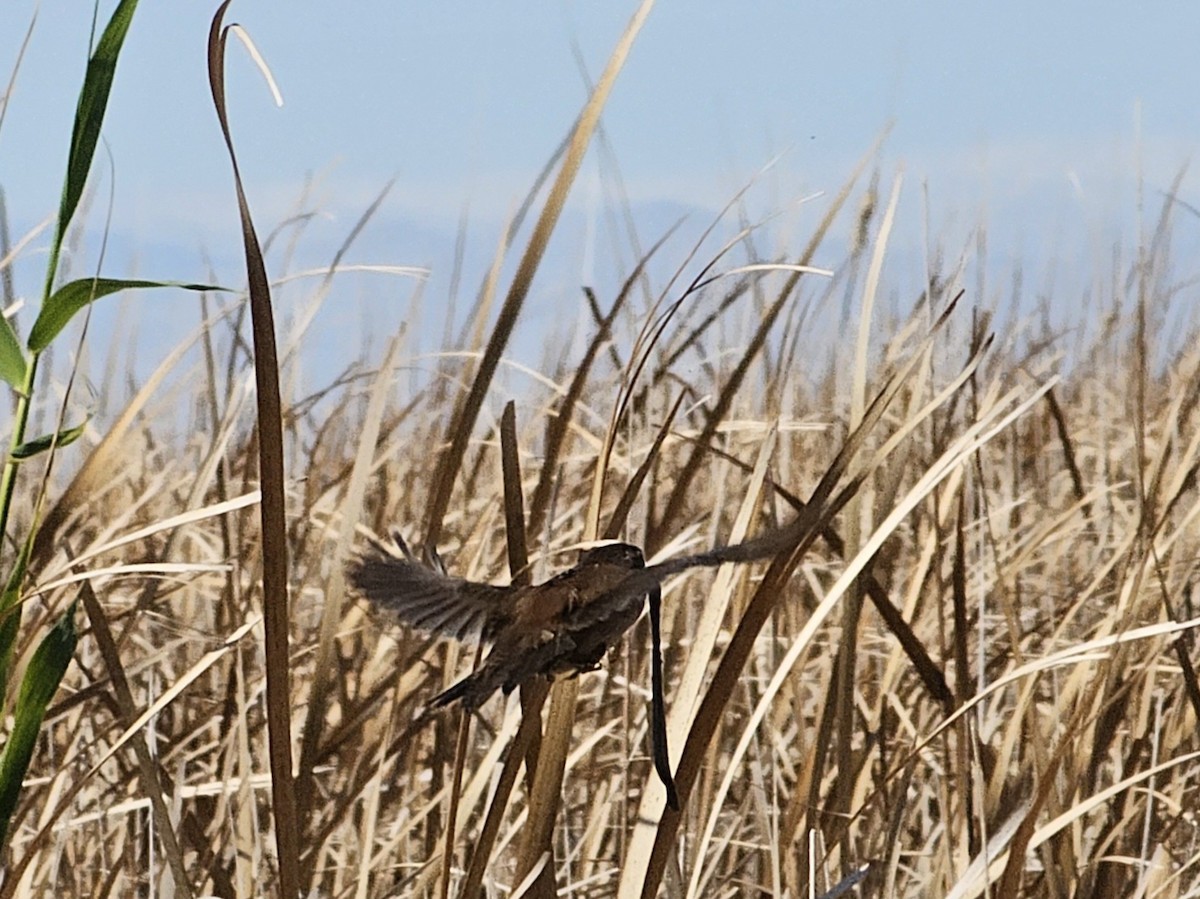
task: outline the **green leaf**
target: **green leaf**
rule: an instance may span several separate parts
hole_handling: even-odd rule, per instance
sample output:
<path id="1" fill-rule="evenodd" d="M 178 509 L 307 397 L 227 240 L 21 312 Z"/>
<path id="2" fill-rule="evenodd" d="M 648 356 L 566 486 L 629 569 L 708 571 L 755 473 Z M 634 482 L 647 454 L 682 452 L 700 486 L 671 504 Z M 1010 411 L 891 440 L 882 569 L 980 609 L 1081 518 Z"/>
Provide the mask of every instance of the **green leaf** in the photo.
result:
<path id="1" fill-rule="evenodd" d="M 52 258 L 57 256 L 57 248 L 61 242 L 82 195 L 98 141 L 116 68 L 117 60 L 137 5 L 137 0 L 121 0 L 111 17 L 95 48 L 87 67 L 77 106 L 68 161 L 67 172 L 59 214 Z"/>
<path id="2" fill-rule="evenodd" d="M 27 372 L 28 362 L 21 347 L 20 342 L 11 324 L 7 318 L 0 316 L 0 378 L 19 390 L 24 389 L 24 383 Z"/>
<path id="3" fill-rule="evenodd" d="M 21 547 L 0 598 L 0 706 L 7 693 L 7 685 L 15 648 L 15 643 L 21 619 L 21 609 L 19 605 L 21 584 L 23 583 L 32 547 L 32 540 L 25 540 Z"/>
<path id="4" fill-rule="evenodd" d="M 4 846 L 8 828 L 37 740 L 48 705 L 56 692 L 73 656 L 77 641 L 75 618 L 77 603 L 75 601 L 58 621 L 35 651 L 23 678 L 14 710 L 13 728 L 0 756 L 0 846 Z"/>
<path id="5" fill-rule="evenodd" d="M 51 446 L 61 447 L 66 446 L 76 441 L 84 432 L 87 422 L 87 419 L 79 425 L 61 430 L 57 434 L 45 435 L 21 444 L 12 450 L 11 457 L 17 460 L 24 460 L 50 449 Z"/>
<path id="6" fill-rule="evenodd" d="M 156 281 L 102 278 L 88 278 L 72 281 L 62 286 L 46 301 L 29 335 L 28 348 L 35 353 L 43 351 L 78 312 L 94 300 L 125 289 L 135 289 L 173 287 L 197 291 L 217 291 L 225 289 L 217 286 L 168 281 Z"/>

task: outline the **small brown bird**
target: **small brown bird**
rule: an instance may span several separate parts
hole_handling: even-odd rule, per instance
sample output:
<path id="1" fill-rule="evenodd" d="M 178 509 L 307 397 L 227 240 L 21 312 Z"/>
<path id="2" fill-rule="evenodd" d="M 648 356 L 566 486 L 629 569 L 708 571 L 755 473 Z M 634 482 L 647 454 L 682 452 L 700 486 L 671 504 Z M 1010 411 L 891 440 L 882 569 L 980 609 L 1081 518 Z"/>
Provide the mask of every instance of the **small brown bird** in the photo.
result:
<path id="1" fill-rule="evenodd" d="M 480 669 L 431 700 L 431 707 L 444 706 L 460 699 L 469 710 L 480 707 L 498 688 L 507 693 L 526 680 L 539 675 L 550 677 L 594 670 L 614 643 L 640 616 L 648 588 L 633 593 L 618 589 L 633 571 L 646 567 L 641 549 L 628 544 L 611 544 L 584 551 L 576 566 L 537 586 L 500 587 L 452 577 L 420 562 L 397 535 L 397 554 L 380 545 L 350 565 L 349 578 L 357 593 L 416 628 L 464 640 L 477 636 L 494 645 Z"/>
<path id="2" fill-rule="evenodd" d="M 584 551 L 574 567 L 541 584 L 500 587 L 447 575 L 435 558 L 427 565 L 416 557 L 399 534 L 393 532 L 394 548 L 373 541 L 371 548 L 348 565 L 348 580 L 359 595 L 418 629 L 463 640 L 479 637 L 493 646 L 478 670 L 436 696 L 414 726 L 422 723 L 438 709 L 460 700 L 467 709 L 477 709 L 498 689 L 506 693 L 532 678 L 577 674 L 596 669 L 607 652 L 636 621 L 649 598 L 652 642 L 652 733 L 655 766 L 665 786 L 670 807 L 679 808 L 667 752 L 660 625 L 661 584 L 668 576 L 692 568 L 767 558 L 788 547 L 809 524 L 801 515 L 795 523 L 748 542 L 670 560 L 647 568 L 641 549 L 628 543 L 613 543 Z"/>
<path id="3" fill-rule="evenodd" d="M 663 686 L 660 617 L 661 592 L 657 574 L 648 577 L 643 552 L 631 544 L 613 543 L 584 551 L 574 567 L 539 585 L 499 587 L 452 577 L 432 565 L 421 564 L 398 533 L 393 535 L 398 553 L 381 544 L 351 563 L 348 574 L 357 593 L 417 628 L 462 640 L 477 636 L 494 645 L 479 669 L 435 697 L 416 725 L 438 709 L 459 700 L 469 709 L 479 708 L 498 688 L 507 693 L 530 678 L 577 674 L 596 669 L 604 655 L 637 620 L 649 596 L 652 637 L 652 734 L 654 763 L 672 809 L 680 807 L 668 756 Z"/>

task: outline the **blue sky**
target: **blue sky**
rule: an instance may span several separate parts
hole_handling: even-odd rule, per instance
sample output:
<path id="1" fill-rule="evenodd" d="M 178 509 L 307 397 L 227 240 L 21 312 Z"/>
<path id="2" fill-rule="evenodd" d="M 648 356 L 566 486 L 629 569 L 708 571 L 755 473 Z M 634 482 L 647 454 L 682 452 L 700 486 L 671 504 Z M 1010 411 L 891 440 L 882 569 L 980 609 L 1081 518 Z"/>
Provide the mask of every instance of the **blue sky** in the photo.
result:
<path id="1" fill-rule="evenodd" d="M 753 193 L 759 213 L 786 209 L 811 192 L 834 191 L 889 120 L 895 123 L 880 162 L 885 189 L 902 169 L 905 182 L 896 246 L 919 247 L 926 211 L 937 235 L 961 235 L 986 218 L 992 243 L 1039 266 L 1074 232 L 1080 251 L 1135 237 L 1137 172 L 1153 200 L 1195 152 L 1200 126 L 1200 8 L 1192 2 L 826 3 L 659 0 L 605 111 L 605 125 L 636 210 L 714 210 L 775 156 L 783 154 Z M 398 179 L 356 260 L 447 267 L 460 212 L 469 201 L 473 236 L 488 253 L 500 225 L 560 140 L 586 97 L 574 46 L 593 77 L 601 70 L 635 2 L 329 2 L 237 0 L 226 19 L 244 24 L 278 78 L 285 105 L 277 109 L 242 48 L 231 41 L 229 84 L 235 137 L 255 214 L 264 232 L 295 209 L 306 179 L 314 179 L 315 222 L 295 264 L 320 265 L 388 178 Z M 119 68 L 105 132 L 116 173 L 99 179 L 91 231 L 99 231 L 112 184 L 114 245 L 104 272 L 188 278 L 204 274 L 202 259 L 235 260 L 239 248 L 230 177 L 207 91 L 204 44 L 215 3 L 142 0 Z M 17 236 L 53 210 L 59 193 L 73 106 L 87 51 L 91 5 L 67 0 L 8 0 L 0 17 L 0 73 L 6 79 L 35 6 L 39 17 L 0 132 L 0 176 Z M 584 218 L 599 197 L 595 168 L 584 170 L 572 207 Z M 580 246 L 566 238 L 553 250 L 578 265 L 605 266 L 603 247 L 593 247 L 579 264 Z M 1184 180 L 1181 198 L 1200 207 L 1200 171 Z M 1199 223 L 1181 220 L 1194 240 Z"/>

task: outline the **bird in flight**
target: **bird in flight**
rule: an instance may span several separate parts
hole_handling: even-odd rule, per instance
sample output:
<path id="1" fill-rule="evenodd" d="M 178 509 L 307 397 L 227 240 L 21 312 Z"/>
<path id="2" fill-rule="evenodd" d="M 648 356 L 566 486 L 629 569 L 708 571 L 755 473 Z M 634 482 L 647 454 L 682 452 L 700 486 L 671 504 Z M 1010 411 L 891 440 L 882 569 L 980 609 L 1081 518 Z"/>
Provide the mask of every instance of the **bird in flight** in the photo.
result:
<path id="1" fill-rule="evenodd" d="M 790 545 L 806 522 L 798 522 L 747 542 L 646 566 L 642 550 L 629 543 L 611 543 L 584 550 L 575 566 L 540 584 L 501 586 L 475 582 L 447 574 L 435 557 L 430 565 L 418 559 L 398 532 L 393 534 L 394 547 L 373 540 L 370 549 L 350 561 L 347 578 L 357 594 L 415 628 L 461 640 L 481 639 L 493 646 L 477 670 L 433 698 L 417 723 L 458 700 L 470 711 L 478 708 L 499 689 L 506 693 L 536 677 L 574 676 L 598 668 L 604 656 L 637 620 L 649 598 L 652 641 L 652 731 L 655 767 L 667 790 L 670 807 L 679 808 L 667 751 L 663 693 L 660 615 L 661 585 L 665 578 L 688 569 L 769 558 Z"/>
<path id="2" fill-rule="evenodd" d="M 478 708 L 499 688 L 506 693 L 538 674 L 552 678 L 596 669 L 606 652 L 640 616 L 648 589 L 632 592 L 620 588 L 631 572 L 646 568 L 641 549 L 626 543 L 609 544 L 583 551 L 576 566 L 539 585 L 502 587 L 455 578 L 419 561 L 397 535 L 398 554 L 381 545 L 351 564 L 349 577 L 358 594 L 417 629 L 465 640 L 481 638 L 493 647 L 480 669 L 431 700 L 431 707 L 442 707 L 460 699 L 469 710 Z"/>

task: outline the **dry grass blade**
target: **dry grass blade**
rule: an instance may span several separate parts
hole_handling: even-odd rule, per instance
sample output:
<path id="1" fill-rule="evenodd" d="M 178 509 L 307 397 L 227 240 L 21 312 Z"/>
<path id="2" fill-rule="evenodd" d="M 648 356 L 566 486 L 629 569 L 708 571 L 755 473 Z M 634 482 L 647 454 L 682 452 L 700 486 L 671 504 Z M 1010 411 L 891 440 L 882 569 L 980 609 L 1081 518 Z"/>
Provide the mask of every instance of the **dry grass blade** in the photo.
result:
<path id="1" fill-rule="evenodd" d="M 0 899 L 12 899 L 20 885 L 26 868 L 35 858 L 38 850 L 46 844 L 57 821 L 70 809 L 75 798 L 92 780 L 107 762 L 168 706 L 174 702 L 182 693 L 240 642 L 242 638 L 262 621 L 256 617 L 244 624 L 225 639 L 221 646 L 205 654 L 139 715 L 134 719 L 83 774 L 77 776 L 59 796 L 53 810 L 44 816 L 38 831 L 27 845 L 27 852 L 5 872 L 5 878 L 0 887 Z"/>
<path id="2" fill-rule="evenodd" d="M 501 418 L 500 431 L 507 546 L 512 584 L 528 584 L 530 580 L 524 516 L 523 492 L 516 427 L 516 405 L 510 401 L 506 405 Z M 493 825 L 489 835 L 494 838 L 521 760 L 526 760 L 528 780 L 532 783 L 540 750 L 541 709 L 547 693 L 544 683 L 521 686 L 522 723 L 501 779 L 508 789 L 498 790 L 488 811 L 488 821 Z M 454 833 L 457 810 L 457 792 L 465 763 L 466 745 L 465 737 L 469 719 L 464 713 L 456 759 L 447 833 Z M 471 872 L 479 863 L 476 859 L 486 860 L 490 852 L 489 840 L 482 845 L 476 844 L 468 875 L 468 883 L 472 880 Z M 452 845 L 446 845 L 441 896 L 448 896 Z M 549 889 L 553 889 L 553 865 L 545 868 Z"/>
<path id="3" fill-rule="evenodd" d="M 261 509 L 264 619 L 266 664 L 266 698 L 272 780 L 272 804 L 276 842 L 280 895 L 291 899 L 300 893 L 300 823 L 294 789 L 291 741 L 291 700 L 289 643 L 288 552 L 284 482 L 284 461 L 279 373 L 269 281 L 241 179 L 226 110 L 224 78 L 225 49 L 228 32 L 222 21 L 231 0 L 225 0 L 214 15 L 208 39 L 208 71 L 212 96 L 233 171 L 246 261 L 253 339 L 258 412 L 259 475 L 263 497 Z"/>
<path id="4" fill-rule="evenodd" d="M 965 494 L 960 492 L 954 531 L 954 549 L 952 575 L 953 632 L 952 642 L 957 675 L 956 682 L 956 697 L 960 704 L 969 700 L 974 692 L 971 673 L 969 640 L 971 636 L 968 620 L 968 603 L 966 577 L 967 559 L 965 525 Z"/>
<path id="5" fill-rule="evenodd" d="M 401 344 L 398 340 L 392 340 L 377 373 L 370 397 L 361 437 L 350 478 L 334 555 L 334 565 L 324 597 L 319 638 L 304 728 L 302 734 L 299 763 L 296 779 L 299 821 L 307 821 L 311 810 L 309 803 L 312 793 L 312 777 L 321 742 L 331 676 L 334 671 L 335 637 L 342 620 L 345 595 L 345 580 L 341 562 L 347 557 L 354 531 L 354 524 L 359 518 L 379 432 Z"/>
<path id="6" fill-rule="evenodd" d="M 681 808 L 673 778 L 668 738 L 665 706 L 661 625 L 661 588 L 656 587 L 649 592 L 648 613 L 651 630 L 651 689 L 652 693 L 651 722 L 651 737 L 654 767 L 665 792 L 665 804 L 674 811 Z"/>
<path id="7" fill-rule="evenodd" d="M 522 720 L 505 761 L 482 826 L 474 844 L 460 895 L 471 896 L 479 894 L 497 836 L 522 764 L 538 736 L 541 723 L 541 710 L 548 693 L 548 685 L 544 682 L 534 682 L 530 696 L 522 695 Z"/>
<path id="8" fill-rule="evenodd" d="M 517 877 L 524 879 L 547 858 L 547 850 L 559 812 L 566 761 L 570 745 L 579 688 L 579 678 L 570 678 L 556 681 L 551 688 L 550 706 L 532 789 L 528 802 L 528 815 L 517 856 Z M 551 866 L 548 883 L 553 884 L 554 871 Z"/>
<path id="9" fill-rule="evenodd" d="M 755 559 L 768 547 L 777 554 L 746 609 L 695 716 L 676 773 L 676 783 L 683 802 L 687 802 L 699 770 L 700 761 L 718 727 L 725 706 L 733 691 L 755 639 L 772 611 L 788 578 L 810 545 L 859 489 L 863 476 L 856 477 L 835 498 L 832 494 L 873 429 L 954 309 L 952 302 L 935 322 L 923 345 L 880 391 L 864 412 L 862 422 L 852 431 L 819 482 L 803 512 L 793 522 L 769 534 L 742 544 L 741 554 Z M 640 847 L 635 864 L 628 861 L 622 872 L 622 899 L 635 895 L 640 890 L 643 899 L 656 895 L 681 818 L 681 813 L 667 809 L 660 820 L 649 856 Z"/>
<path id="10" fill-rule="evenodd" d="M 449 433 L 449 445 L 440 456 L 433 482 L 426 533 L 426 542 L 436 545 L 466 447 L 500 357 L 509 339 L 549 240 L 558 220 L 604 106 L 635 39 L 653 6 L 653 0 L 643 0 L 622 36 L 583 111 L 573 134 L 561 168 L 517 270 L 469 392 L 452 418 Z"/>
<path id="11" fill-rule="evenodd" d="M 140 729 L 131 738 L 141 774 L 143 791 L 149 796 L 155 819 L 158 838 L 162 840 L 164 850 L 173 878 L 173 888 L 186 898 L 194 895 L 183 861 L 180 845 L 167 806 L 157 764 Z M 104 611 L 89 582 L 85 580 L 80 587 L 80 595 L 101 654 L 105 661 L 124 725 L 128 727 L 137 716 L 133 695 Z"/>
<path id="12" fill-rule="evenodd" d="M 840 641 L 834 663 L 835 678 L 831 683 L 825 711 L 832 716 L 832 741 L 829 749 L 835 759 L 853 758 L 856 726 L 854 710 L 859 666 L 859 639 L 863 597 L 862 585 L 856 584 L 842 605 Z M 879 282 L 904 178 L 897 175 L 890 199 L 873 246 L 861 303 L 850 394 L 849 428 L 857 427 L 868 401 L 868 360 Z M 864 492 L 851 498 L 844 515 L 847 555 L 853 556 L 859 551 L 863 530 L 871 527 L 875 484 L 867 479 Z M 834 816 L 845 816 L 849 809 L 857 773 L 851 765 L 839 765 L 829 802 L 829 812 Z M 867 223 L 861 222 L 860 233 L 865 232 Z"/>
<path id="13" fill-rule="evenodd" d="M 261 492 L 256 490 L 229 500 L 173 516 L 97 544 L 82 552 L 71 562 L 76 565 L 82 564 L 100 556 L 141 542 L 156 535 L 176 530 L 188 525 L 208 519 L 220 517 L 257 504 L 261 501 Z"/>
<path id="14" fill-rule="evenodd" d="M 795 290 L 804 271 L 795 271 L 789 277 L 772 305 L 763 316 L 759 326 L 734 370 L 726 381 L 716 402 L 708 414 L 703 431 L 698 439 L 700 447 L 708 443 L 727 414 L 742 385 L 751 364 L 765 345 L 766 340 L 779 315 Z M 831 204 L 806 248 L 800 255 L 798 265 L 807 267 L 851 193 L 853 186 L 878 148 L 873 148 L 860 161 Z M 700 468 L 703 458 L 698 448 L 689 458 L 678 475 L 661 517 L 658 530 L 670 526 L 678 519 L 693 481 Z M 662 538 L 656 531 L 647 542 L 653 546 Z"/>
<path id="15" fill-rule="evenodd" d="M 2 131 L 8 107 L 8 101 L 14 94 L 18 74 L 37 22 L 39 8 L 35 7 L 30 17 L 30 21 L 20 45 L 5 89 L 0 98 L 0 131 Z M 4 267 L 5 262 L 0 262 L 0 268 Z"/>
<path id="16" fill-rule="evenodd" d="M 506 537 L 510 575 L 512 584 L 527 584 L 531 580 L 528 568 L 528 553 L 525 522 L 523 492 L 516 424 L 516 407 L 512 400 L 505 405 L 500 422 L 501 455 L 505 509 Z"/>
<path id="17" fill-rule="evenodd" d="M 658 459 L 664 442 L 670 433 L 671 428 L 685 397 L 681 394 L 675 401 L 664 420 L 645 458 L 627 484 L 611 516 L 604 532 L 604 539 L 613 540 L 618 538 L 625 526 L 629 513 L 633 507 L 651 470 Z"/>
<path id="18" fill-rule="evenodd" d="M 708 665 L 719 637 L 729 604 L 733 597 L 735 572 L 732 566 L 727 566 L 718 572 L 697 626 L 686 666 L 674 698 L 669 729 L 669 739 L 680 748 L 687 738 L 694 719 Z M 763 443 L 748 483 L 745 497 L 738 511 L 731 534 L 731 540 L 741 541 L 751 528 L 753 517 L 760 505 L 769 465 L 774 453 L 777 433 L 773 428 Z M 663 803 L 653 789 L 648 791 L 639 810 L 638 830 L 644 831 L 634 845 L 652 846 L 654 823 L 662 813 Z M 701 857 L 712 832 L 710 828 L 705 832 L 698 847 Z M 691 892 L 695 888 L 701 865 L 693 871 Z M 716 825 L 715 812 L 709 819 L 712 826 Z"/>
<path id="19" fill-rule="evenodd" d="M 645 267 L 675 230 L 671 229 L 659 239 L 639 261 L 632 273 L 626 278 L 610 310 L 599 320 L 599 326 L 575 372 L 566 394 L 547 426 L 546 445 L 541 472 L 530 503 L 529 533 L 536 535 L 540 532 L 555 484 L 555 475 L 560 457 L 566 447 L 566 440 L 574 410 L 588 384 L 594 362 L 602 347 L 611 340 L 611 325 L 625 305 Z M 594 299 L 588 290 L 589 301 Z"/>
<path id="20" fill-rule="evenodd" d="M 1053 419 L 1066 464 L 1077 499 L 1082 500 L 1086 494 L 1083 478 L 1077 460 L 1075 449 L 1064 413 L 1054 391 L 1050 391 L 1046 398 L 1048 408 Z M 1086 516 L 1090 519 L 1093 515 L 1090 506 L 1084 508 Z"/>
<path id="21" fill-rule="evenodd" d="M 802 654 L 807 650 L 816 632 L 898 526 L 943 481 L 967 461 L 980 446 L 1035 403 L 1041 394 L 1025 401 L 1013 411 L 1006 411 L 1006 404 L 998 404 L 987 412 L 971 431 L 954 444 L 895 506 L 887 517 L 863 544 L 859 553 L 851 560 L 806 622 L 781 660 L 771 681 L 763 692 L 744 729 L 738 744 L 732 754 L 717 796 L 722 799 L 728 790 L 741 760 L 748 748 L 754 731 L 764 719 L 772 701 Z M 871 468 L 882 464 L 886 457 L 881 451 L 871 462 Z"/>

